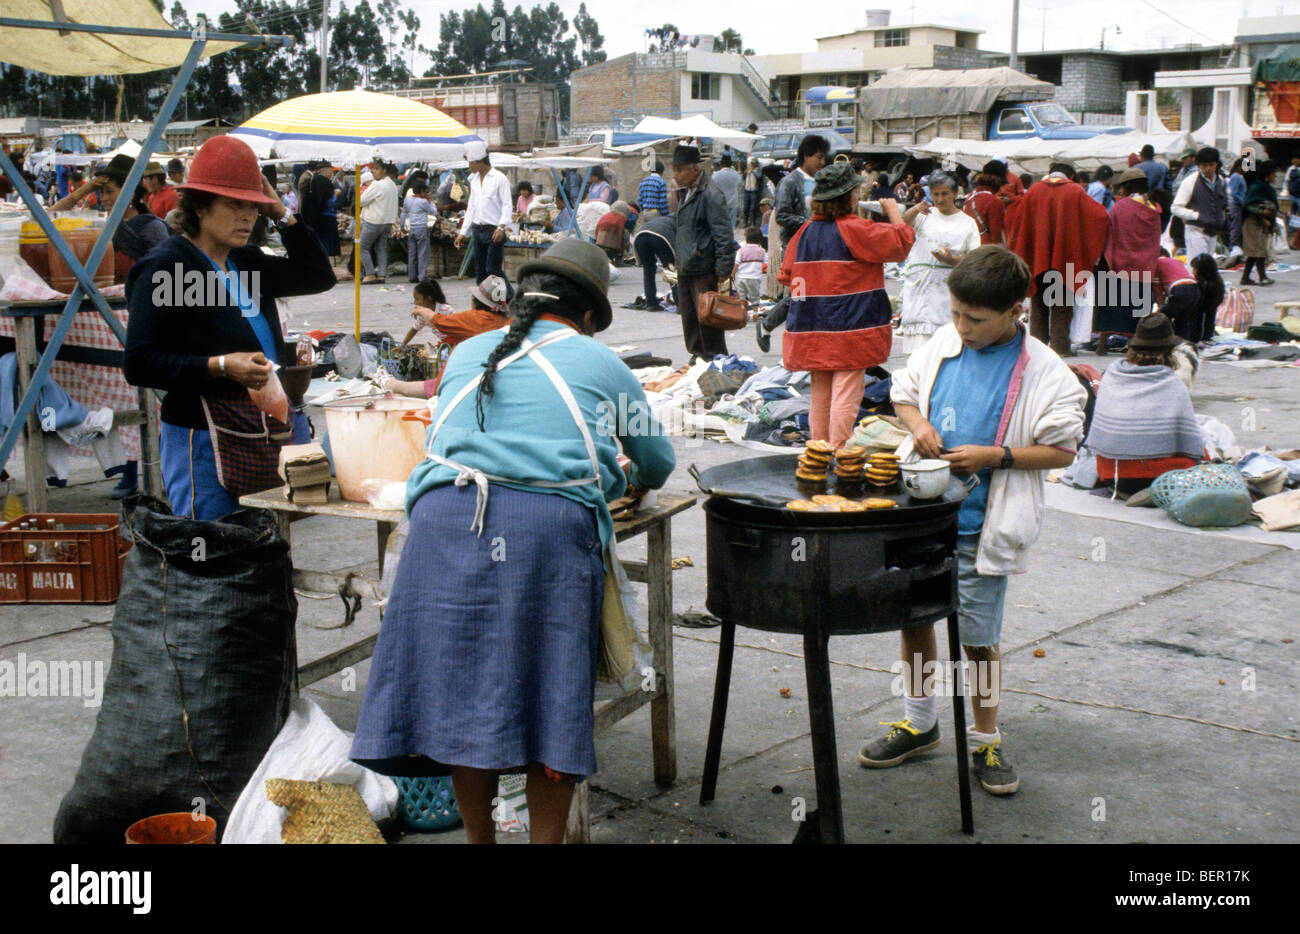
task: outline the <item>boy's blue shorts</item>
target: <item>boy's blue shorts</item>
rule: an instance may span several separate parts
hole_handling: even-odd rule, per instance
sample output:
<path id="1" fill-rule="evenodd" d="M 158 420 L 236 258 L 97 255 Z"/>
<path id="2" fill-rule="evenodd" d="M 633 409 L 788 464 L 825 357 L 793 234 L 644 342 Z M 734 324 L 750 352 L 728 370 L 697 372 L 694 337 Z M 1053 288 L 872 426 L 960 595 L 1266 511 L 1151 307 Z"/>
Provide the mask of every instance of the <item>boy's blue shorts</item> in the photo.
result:
<path id="1" fill-rule="evenodd" d="M 960 639 L 963 645 L 985 647 L 1000 643 L 1007 581 L 1007 576 L 988 576 L 977 573 L 975 566 L 980 535 L 959 535 L 956 550 L 958 569 L 958 619 Z"/>

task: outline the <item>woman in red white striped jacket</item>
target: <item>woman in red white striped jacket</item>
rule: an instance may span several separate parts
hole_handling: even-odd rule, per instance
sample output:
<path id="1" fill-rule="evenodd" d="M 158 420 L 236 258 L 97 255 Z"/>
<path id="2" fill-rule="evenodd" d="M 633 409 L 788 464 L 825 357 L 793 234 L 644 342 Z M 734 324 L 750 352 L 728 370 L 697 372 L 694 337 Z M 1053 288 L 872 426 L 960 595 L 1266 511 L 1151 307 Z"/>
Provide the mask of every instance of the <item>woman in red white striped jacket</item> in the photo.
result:
<path id="1" fill-rule="evenodd" d="M 812 217 L 792 236 L 784 251 L 779 281 L 790 287 L 789 313 L 783 343 L 783 364 L 789 371 L 811 371 L 810 427 L 812 438 L 841 447 L 851 436 L 863 395 L 866 368 L 886 362 L 891 348 L 891 306 L 884 288 L 883 263 L 905 260 L 916 238 L 913 229 L 903 222 L 897 202 L 887 198 L 880 202 L 888 223 L 874 223 L 856 215 L 857 188 L 860 182 L 848 163 L 837 163 L 818 171 L 812 196 Z"/>

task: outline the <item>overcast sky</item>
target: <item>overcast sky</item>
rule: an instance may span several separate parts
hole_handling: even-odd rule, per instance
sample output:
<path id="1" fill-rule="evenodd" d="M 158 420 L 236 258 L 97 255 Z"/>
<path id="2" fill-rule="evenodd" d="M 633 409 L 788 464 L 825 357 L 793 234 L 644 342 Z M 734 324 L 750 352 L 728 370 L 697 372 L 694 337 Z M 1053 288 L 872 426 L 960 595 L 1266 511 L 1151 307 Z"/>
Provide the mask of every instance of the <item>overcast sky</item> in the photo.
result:
<path id="1" fill-rule="evenodd" d="M 1133 0 L 1121 4 L 1108 0 L 1021 0 L 1019 45 L 1021 52 L 1098 46 L 1103 27 L 1120 26 L 1121 31 L 1106 29 L 1106 47 L 1121 50 L 1160 48 L 1192 42 L 1203 44 L 1231 43 L 1239 17 L 1280 15 L 1285 4 L 1272 0 Z M 746 45 L 760 54 L 815 51 L 815 37 L 851 31 L 865 22 L 865 10 L 888 3 L 850 5 L 837 2 L 808 5 L 812 15 L 798 19 L 799 4 L 769 0 L 706 4 L 696 0 L 659 0 L 649 3 L 632 3 L 625 0 L 589 0 L 586 7 L 598 22 L 610 57 L 645 49 L 644 29 L 671 22 L 684 34 L 716 34 L 739 22 Z M 1012 3 L 1005 0 L 970 5 L 924 0 L 913 3 L 897 3 L 892 8 L 891 25 L 926 22 L 984 30 L 979 47 L 1004 52 L 1009 48 Z M 437 42 L 439 14 L 473 6 L 464 0 L 406 0 L 422 20 L 422 44 L 433 45 Z M 189 0 L 185 4 L 192 14 L 201 11 L 214 15 L 235 9 L 232 0 Z M 570 16 L 578 10 L 579 0 L 556 0 Z M 834 20 L 828 13 L 843 10 L 843 20 Z"/>

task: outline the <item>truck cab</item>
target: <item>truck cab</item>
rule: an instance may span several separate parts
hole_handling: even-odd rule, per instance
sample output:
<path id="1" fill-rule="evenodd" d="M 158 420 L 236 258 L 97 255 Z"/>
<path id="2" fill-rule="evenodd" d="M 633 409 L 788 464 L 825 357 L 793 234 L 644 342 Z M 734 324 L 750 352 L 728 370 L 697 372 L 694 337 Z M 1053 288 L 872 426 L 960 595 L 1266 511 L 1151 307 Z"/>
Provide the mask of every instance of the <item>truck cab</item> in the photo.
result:
<path id="1" fill-rule="evenodd" d="M 1036 101 L 1002 105 L 991 110 L 987 136 L 988 140 L 1009 140 L 1029 138 L 1039 138 L 1053 140 L 1093 138 L 1097 136 L 1131 132 L 1131 128 L 1121 127 L 1084 126 L 1078 123 L 1077 119 L 1058 103 L 1046 101 Z"/>

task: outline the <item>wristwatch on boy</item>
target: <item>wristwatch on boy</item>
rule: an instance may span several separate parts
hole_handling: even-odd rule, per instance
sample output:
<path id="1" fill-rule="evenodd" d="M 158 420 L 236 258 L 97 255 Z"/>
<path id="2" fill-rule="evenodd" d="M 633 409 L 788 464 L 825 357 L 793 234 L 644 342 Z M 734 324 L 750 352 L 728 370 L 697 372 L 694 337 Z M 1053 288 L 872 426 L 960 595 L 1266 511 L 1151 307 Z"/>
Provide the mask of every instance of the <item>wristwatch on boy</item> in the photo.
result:
<path id="1" fill-rule="evenodd" d="M 1013 468 L 1015 463 L 1011 449 L 1007 446 L 1003 446 L 1003 456 L 999 464 L 999 469 L 1009 469 Z"/>

